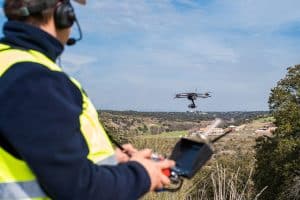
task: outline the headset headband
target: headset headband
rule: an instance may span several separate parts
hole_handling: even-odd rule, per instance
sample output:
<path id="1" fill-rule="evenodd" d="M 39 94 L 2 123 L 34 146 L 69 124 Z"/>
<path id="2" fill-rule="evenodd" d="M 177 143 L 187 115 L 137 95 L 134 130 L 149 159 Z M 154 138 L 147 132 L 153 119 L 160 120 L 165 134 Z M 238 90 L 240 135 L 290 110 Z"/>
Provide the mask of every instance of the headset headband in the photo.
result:
<path id="1" fill-rule="evenodd" d="M 17 15 L 17 16 L 26 17 L 32 14 L 35 14 L 40 12 L 48 8 L 54 7 L 54 5 L 59 1 L 57 0 L 39 0 L 38 3 L 34 4 L 30 4 L 30 0 L 24 0 L 25 5 L 18 9 L 17 10 L 11 11 L 11 13 Z M 86 0 L 73 0 L 76 2 L 80 4 L 84 5 L 86 4 Z M 70 0 L 66 0 L 68 1 Z"/>
<path id="2" fill-rule="evenodd" d="M 31 4 L 30 2 L 32 2 L 29 0 L 24 0 L 25 5 L 24 5 L 16 10 L 13 10 L 9 12 L 11 13 L 18 16 L 25 17 L 29 16 L 29 15 L 38 13 L 48 8 L 53 7 L 57 2 L 57 0 L 39 0 L 38 3 Z"/>
<path id="3" fill-rule="evenodd" d="M 76 2 L 80 4 L 85 5 L 86 4 L 86 0 L 73 0 Z"/>

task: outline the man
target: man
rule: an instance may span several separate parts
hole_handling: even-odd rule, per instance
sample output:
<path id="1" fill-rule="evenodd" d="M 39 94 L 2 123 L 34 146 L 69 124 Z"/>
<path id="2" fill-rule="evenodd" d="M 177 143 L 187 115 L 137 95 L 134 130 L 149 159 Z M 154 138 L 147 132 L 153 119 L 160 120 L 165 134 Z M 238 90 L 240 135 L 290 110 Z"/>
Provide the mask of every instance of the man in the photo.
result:
<path id="1" fill-rule="evenodd" d="M 0 184 L 0 199 L 110 199 L 137 199 L 147 192 L 160 188 L 170 183 L 169 179 L 162 173 L 162 169 L 174 166 L 174 162 L 167 160 L 156 162 L 149 159 L 151 154 L 150 150 L 137 151 L 130 145 L 124 145 L 125 153 L 120 150 L 114 151 L 110 142 L 103 128 L 99 122 L 96 110 L 78 82 L 64 73 L 55 62 L 62 52 L 65 44 L 75 42 L 69 40 L 70 30 L 74 22 L 77 22 L 74 10 L 69 0 L 4 0 L 4 12 L 8 19 L 3 28 L 4 37 L 0 42 Z M 85 4 L 85 0 L 75 0 L 79 3 Z"/>

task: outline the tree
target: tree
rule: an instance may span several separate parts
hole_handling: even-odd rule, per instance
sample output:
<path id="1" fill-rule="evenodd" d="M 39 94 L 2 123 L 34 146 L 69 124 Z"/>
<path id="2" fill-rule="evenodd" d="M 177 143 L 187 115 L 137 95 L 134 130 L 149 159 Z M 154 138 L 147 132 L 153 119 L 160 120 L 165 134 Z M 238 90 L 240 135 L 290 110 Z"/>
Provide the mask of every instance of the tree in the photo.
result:
<path id="1" fill-rule="evenodd" d="M 300 200 L 300 195 L 299 190 L 292 188 L 297 188 L 299 186 L 300 174 L 299 172 L 300 168 L 300 64 L 287 69 L 287 75 L 277 83 L 276 87 L 272 89 L 269 99 L 269 104 L 270 110 L 275 119 L 275 125 L 278 127 L 272 137 L 261 137 L 256 140 L 256 168 L 254 176 L 255 188 L 259 191 L 266 186 L 268 187 L 260 198 L 266 200 Z"/>

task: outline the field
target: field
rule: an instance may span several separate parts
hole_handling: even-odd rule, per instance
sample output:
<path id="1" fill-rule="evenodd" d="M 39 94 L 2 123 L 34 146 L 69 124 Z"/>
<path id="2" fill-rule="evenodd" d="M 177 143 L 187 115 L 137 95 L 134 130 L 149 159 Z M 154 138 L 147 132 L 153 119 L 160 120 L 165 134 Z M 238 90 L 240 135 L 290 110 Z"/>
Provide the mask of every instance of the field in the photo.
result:
<path id="1" fill-rule="evenodd" d="M 213 145 L 214 153 L 213 158 L 190 180 L 185 180 L 181 189 L 174 193 L 167 192 L 153 193 L 144 196 L 142 200 L 167 199 L 211 199 L 218 200 L 229 199 L 233 200 L 238 199 L 244 200 L 251 199 L 255 199 L 256 195 L 253 191 L 253 183 L 251 179 L 254 163 L 254 151 L 255 139 L 257 135 L 255 131 L 271 123 L 273 119 L 266 117 L 262 118 L 254 118 L 249 120 L 245 123 L 236 126 L 236 130 L 229 135 L 222 139 L 217 143 Z M 130 142 L 139 149 L 150 148 L 155 152 L 168 157 L 177 141 L 182 137 L 190 137 L 192 131 L 207 125 L 214 119 L 210 120 L 204 122 L 206 123 L 196 122 L 192 124 L 188 121 L 186 126 L 183 121 L 174 122 L 179 128 L 186 127 L 186 130 L 172 131 L 163 131 L 159 133 L 143 132 L 139 133 L 135 132 L 131 134 L 126 133 L 126 142 Z M 168 123 L 170 126 L 170 121 L 146 117 L 135 117 L 134 120 L 139 122 L 148 128 L 150 126 L 162 127 Z M 124 120 L 125 117 L 129 121 L 133 121 L 127 116 L 122 116 L 123 124 L 127 124 Z M 135 123 L 130 123 L 135 127 L 140 126 Z M 197 136 L 192 136 L 198 141 Z M 126 130 L 134 130 L 129 127 Z M 111 120 L 105 119 L 106 123 Z M 106 124 L 107 128 L 110 125 Z M 216 137 L 211 135 L 211 138 Z"/>

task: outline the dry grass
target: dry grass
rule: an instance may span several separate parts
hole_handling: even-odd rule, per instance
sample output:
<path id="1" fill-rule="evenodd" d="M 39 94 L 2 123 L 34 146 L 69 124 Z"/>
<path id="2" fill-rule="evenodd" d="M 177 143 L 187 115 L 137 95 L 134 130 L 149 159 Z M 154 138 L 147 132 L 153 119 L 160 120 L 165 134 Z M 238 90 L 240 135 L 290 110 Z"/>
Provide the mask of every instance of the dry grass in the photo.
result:
<path id="1" fill-rule="evenodd" d="M 253 184 L 251 180 L 252 173 L 253 159 L 251 155 L 247 151 L 247 157 L 244 151 L 237 151 L 234 155 L 220 154 L 219 153 L 224 150 L 233 148 L 239 142 L 232 140 L 228 140 L 224 146 L 220 148 L 219 152 L 204 168 L 200 170 L 193 179 L 184 181 L 182 188 L 177 192 L 173 193 L 165 192 L 148 194 L 141 199 L 146 200 L 154 200 L 158 199 L 163 200 L 190 200 L 194 199 L 198 200 L 248 200 L 256 198 L 253 192 Z M 131 138 L 131 142 L 138 148 L 150 147 L 156 152 L 158 152 L 167 156 L 171 152 L 173 147 L 178 140 L 178 138 L 161 138 L 157 137 L 149 138 Z M 217 164 L 219 161 L 221 165 Z"/>
<path id="2" fill-rule="evenodd" d="M 148 194 L 141 199 L 144 200 L 194 200 L 253 200 L 257 200 L 266 188 L 258 194 L 254 194 L 252 178 L 252 170 L 254 163 L 253 145 L 255 144 L 255 139 L 254 130 L 261 126 L 261 122 L 256 122 L 248 125 L 243 130 L 234 133 L 223 139 L 215 145 L 215 154 L 212 160 L 202 169 L 197 173 L 193 179 L 184 181 L 182 188 L 177 192 L 173 193 L 165 192 Z M 132 137 L 129 141 L 135 146 L 140 149 L 147 148 L 151 148 L 155 152 L 168 156 L 171 152 L 175 144 L 180 139 L 176 137 L 159 137 L 159 135 L 155 135 L 155 137 Z"/>
<path id="3" fill-rule="evenodd" d="M 163 200 L 251 200 L 257 200 L 266 188 L 263 189 L 259 194 L 255 195 L 253 193 L 253 187 L 251 178 L 252 174 L 251 170 L 248 175 L 248 179 L 244 183 L 240 178 L 240 169 L 233 173 L 229 170 L 221 166 L 217 165 L 215 170 L 210 174 L 204 177 L 198 177 L 191 180 L 186 180 L 181 190 L 175 193 L 170 193 L 166 192 L 149 194 L 142 198 L 144 200 L 154 200 L 158 199 Z"/>
<path id="4" fill-rule="evenodd" d="M 240 169 L 233 173 L 221 166 L 220 167 L 217 163 L 215 171 L 211 173 L 209 181 L 203 183 L 201 187 L 197 189 L 194 193 L 189 194 L 184 200 L 194 200 L 192 199 L 201 200 L 211 200 L 209 199 L 218 200 L 248 200 L 252 199 L 256 200 L 262 193 L 266 188 L 265 188 L 258 194 L 253 198 L 253 187 L 251 178 L 252 176 L 252 169 L 249 173 L 248 179 L 244 182 L 241 181 L 240 176 Z"/>

